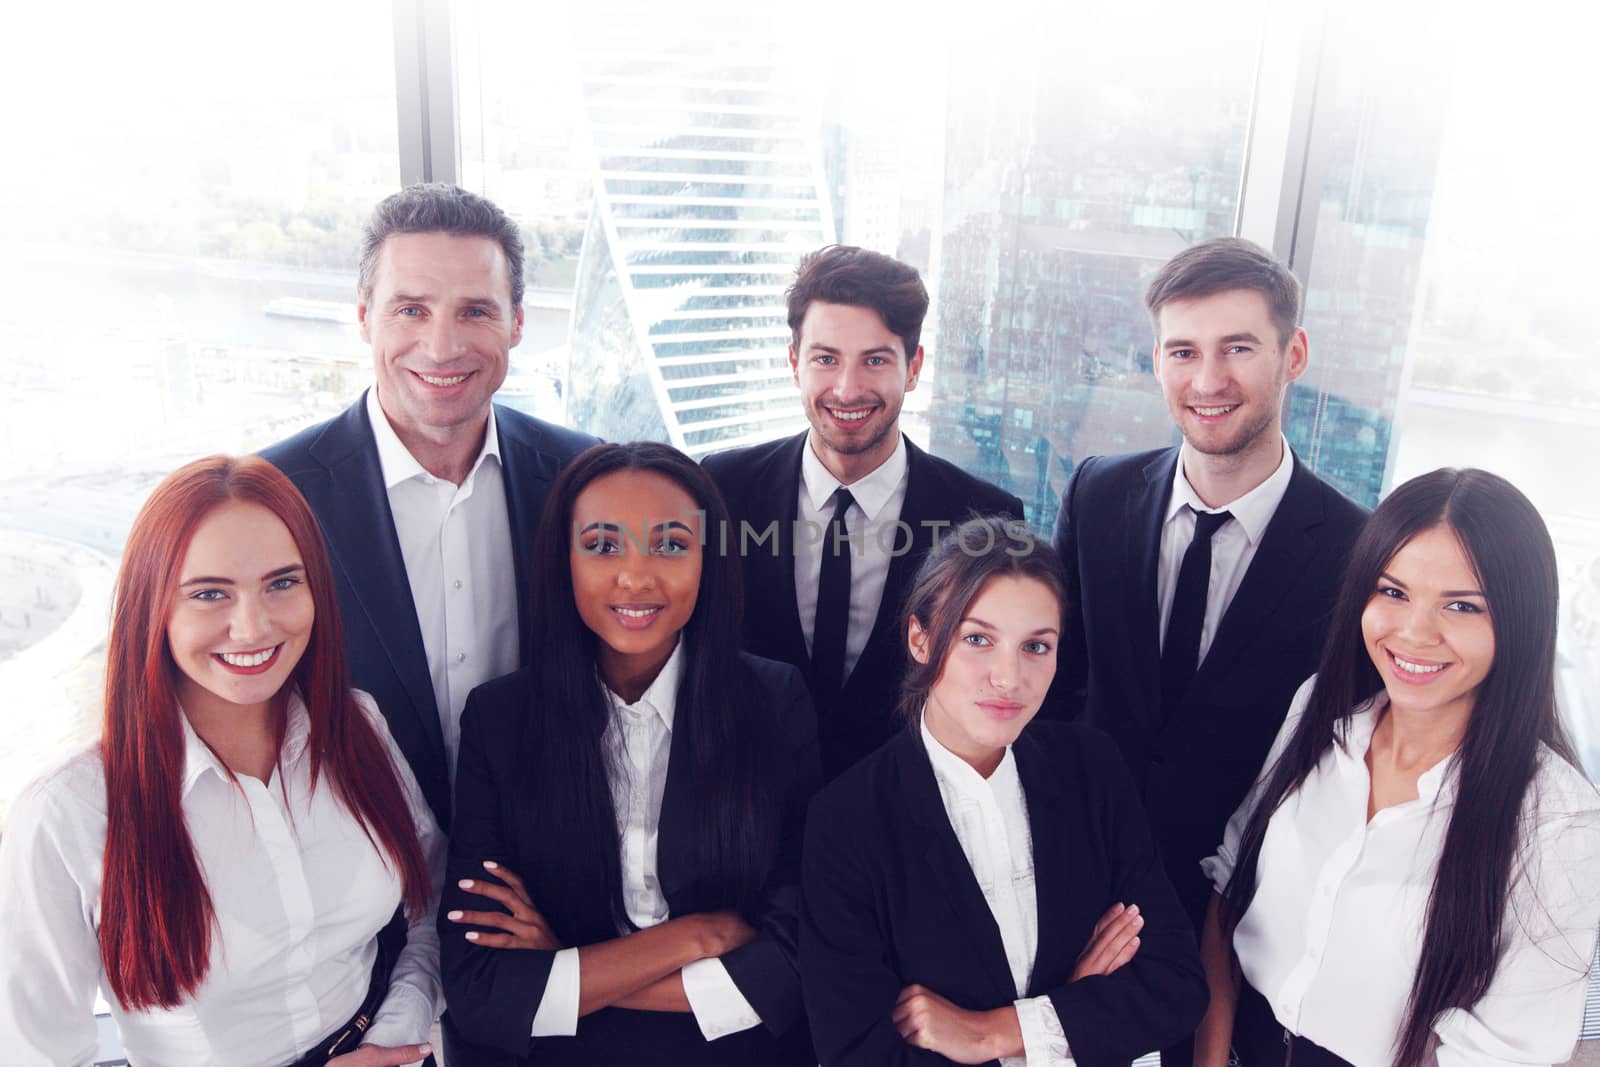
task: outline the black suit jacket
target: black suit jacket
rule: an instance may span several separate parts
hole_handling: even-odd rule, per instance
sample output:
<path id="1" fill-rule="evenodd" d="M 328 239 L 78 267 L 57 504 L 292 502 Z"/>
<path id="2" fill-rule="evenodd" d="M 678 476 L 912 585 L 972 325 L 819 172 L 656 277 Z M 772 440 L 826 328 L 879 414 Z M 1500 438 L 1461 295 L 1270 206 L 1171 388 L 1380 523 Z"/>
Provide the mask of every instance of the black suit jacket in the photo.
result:
<path id="1" fill-rule="evenodd" d="M 1066 567 L 1071 611 L 1050 706 L 1052 713 L 1078 717 L 1115 738 L 1141 792 L 1168 874 L 1198 930 L 1210 891 L 1198 862 L 1215 852 L 1225 825 L 1260 770 L 1297 687 L 1315 670 L 1346 558 L 1367 513 L 1314 475 L 1296 458 L 1290 483 L 1180 705 L 1169 720 L 1162 713 L 1157 585 L 1160 534 L 1178 460 L 1178 448 L 1122 456 L 1090 458 L 1078 467 L 1066 490 L 1054 541 Z"/>
<path id="2" fill-rule="evenodd" d="M 948 1064 L 944 1057 L 906 1045 L 890 1019 L 900 989 L 919 983 L 969 1011 L 1009 1006 L 1018 998 L 999 930 L 949 820 L 919 731 L 906 730 L 819 794 L 809 815 L 803 869 L 801 967 L 813 1039 L 823 1067 Z M 1134 790 L 1111 742 L 1086 727 L 1036 722 L 1025 729 L 1013 748 L 1031 827 L 1038 905 L 1038 941 L 1028 996 L 1049 995 L 1077 1063 L 1086 1067 L 1123 1064 L 1194 1029 L 1207 1004 L 1207 989 L 1193 935 L 1163 873 Z M 1117 902 L 1139 906 L 1145 919 L 1139 950 L 1130 962 L 1111 975 L 1069 980 L 1099 916 Z"/>
<path id="3" fill-rule="evenodd" d="M 420 630 L 363 395 L 340 415 L 265 449 L 261 455 L 282 470 L 304 495 L 320 523 L 331 558 L 353 685 L 373 695 L 441 827 L 450 826 L 450 793 L 442 728 Z M 524 635 L 530 589 L 526 565 L 546 494 L 562 465 L 597 440 L 495 404 L 495 408 L 516 575 L 519 627 Z M 528 663 L 530 653 L 523 640 L 519 660 Z"/>
<path id="4" fill-rule="evenodd" d="M 804 683 L 790 666 L 740 653 L 736 661 L 754 698 L 749 706 L 776 745 L 777 795 L 784 798 L 770 873 L 764 914 L 752 918 L 758 939 L 721 957 L 731 977 L 764 1025 L 706 1042 L 692 1015 L 606 1008 L 581 1018 L 576 1037 L 529 1037 L 555 952 L 483 948 L 465 941 L 463 927 L 442 917 L 451 909 L 483 909 L 494 905 L 457 887 L 459 879 L 481 876 L 481 862 L 492 857 L 522 877 L 536 905 L 564 944 L 581 946 L 617 937 L 605 908 L 592 905 L 605 894 L 602 885 L 573 884 L 574 873 L 562 861 L 579 837 L 608 831 L 593 825 L 569 825 L 564 836 L 537 832 L 528 815 L 524 782 L 533 681 L 526 669 L 477 687 L 470 696 L 463 717 L 448 871 L 440 912 L 441 958 L 452 1040 L 447 1054 L 470 1065 L 725 1065 L 736 1067 L 779 1062 L 781 1043 L 803 1016 L 796 958 L 799 860 L 804 813 L 819 779 L 814 715 Z M 673 917 L 702 910 L 719 895 L 704 883 L 688 854 L 692 781 L 685 729 L 674 727 L 657 842 L 658 877 Z M 686 714 L 680 705 L 674 724 Z"/>
<path id="5" fill-rule="evenodd" d="M 805 675 L 816 703 L 825 780 L 834 777 L 885 742 L 896 729 L 892 715 L 905 667 L 907 637 L 898 623 L 909 585 L 927 552 L 951 527 L 975 515 L 1003 514 L 1021 521 L 1024 507 L 1018 498 L 927 453 L 907 440 L 908 483 L 900 518 L 913 531 L 909 548 L 892 559 L 872 631 L 842 690 L 831 698 L 818 688 L 796 605 L 794 569 L 794 534 L 806 433 L 794 437 L 708 456 L 703 462 L 727 501 L 732 523 L 727 544 L 741 555 L 746 605 L 744 620 L 745 647 L 755 654 L 793 664 Z M 741 523 L 754 534 L 740 546 Z M 771 526 L 776 536 L 755 543 Z"/>

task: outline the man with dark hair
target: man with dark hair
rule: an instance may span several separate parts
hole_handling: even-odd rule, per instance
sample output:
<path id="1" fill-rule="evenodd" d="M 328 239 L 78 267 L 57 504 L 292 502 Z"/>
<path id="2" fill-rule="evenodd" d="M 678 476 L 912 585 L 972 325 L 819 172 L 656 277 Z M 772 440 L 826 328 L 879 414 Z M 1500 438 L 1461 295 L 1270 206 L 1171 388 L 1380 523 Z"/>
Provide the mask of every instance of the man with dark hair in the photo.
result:
<path id="1" fill-rule="evenodd" d="M 442 828 L 450 826 L 450 801 L 461 710 L 473 686 L 519 668 L 530 656 L 522 641 L 528 591 L 525 565 L 548 488 L 563 464 L 595 440 L 492 403 L 522 332 L 523 245 L 515 224 L 492 202 L 447 184 L 411 185 L 378 204 L 366 227 L 359 270 L 358 315 L 362 338 L 372 346 L 376 386 L 335 419 L 312 427 L 262 452 L 294 481 L 317 515 L 331 552 L 353 683 L 374 696 Z"/>
<path id="2" fill-rule="evenodd" d="M 1146 292 L 1155 332 L 1154 372 L 1183 441 L 1178 448 L 1084 460 L 1067 486 L 1056 532 L 1072 605 L 1049 709 L 1096 725 L 1116 740 L 1141 792 L 1168 873 L 1198 932 L 1211 894 L 1198 863 L 1215 852 L 1226 823 L 1258 773 L 1296 689 L 1315 669 L 1344 560 L 1365 520 L 1365 511 L 1318 478 L 1293 455 L 1280 428 L 1286 390 L 1308 365 L 1308 337 L 1299 324 L 1301 293 L 1298 280 L 1261 248 L 1245 240 L 1221 237 L 1184 250 L 1162 267 Z M 1189 1043 L 1162 1053 L 1165 1065 L 1193 1062 Z"/>
<path id="3" fill-rule="evenodd" d="M 795 664 L 807 676 L 817 708 L 824 774 L 831 779 L 891 736 L 907 638 L 899 620 L 904 594 L 924 554 L 945 533 L 972 514 L 1002 514 L 1021 521 L 1021 500 L 922 451 L 901 434 L 898 422 L 904 395 L 916 387 L 924 356 L 919 340 L 929 298 L 916 270 L 889 257 L 859 248 L 834 245 L 806 256 L 788 293 L 789 361 L 811 429 L 790 439 L 715 454 L 703 462 L 727 499 L 733 523 L 728 544 L 742 555 L 746 602 L 744 640 L 750 652 Z"/>

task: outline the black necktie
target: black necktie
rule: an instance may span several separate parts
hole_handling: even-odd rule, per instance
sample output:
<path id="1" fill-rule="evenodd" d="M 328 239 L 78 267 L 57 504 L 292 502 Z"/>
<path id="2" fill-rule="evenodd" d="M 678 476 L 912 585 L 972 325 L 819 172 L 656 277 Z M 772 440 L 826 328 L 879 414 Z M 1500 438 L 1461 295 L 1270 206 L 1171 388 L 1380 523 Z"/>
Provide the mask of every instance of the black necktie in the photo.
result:
<path id="1" fill-rule="evenodd" d="M 1201 634 L 1205 615 L 1212 556 L 1211 540 L 1216 531 L 1233 517 L 1228 511 L 1218 513 L 1195 512 L 1195 532 L 1180 565 L 1161 655 L 1161 688 L 1163 713 L 1169 716 L 1180 704 L 1197 669 Z"/>
<path id="2" fill-rule="evenodd" d="M 819 683 L 824 692 L 838 692 L 843 686 L 845 650 L 849 618 L 851 575 L 851 546 L 847 538 L 846 513 L 853 502 L 852 494 L 842 486 L 833 495 L 836 505 L 822 545 L 822 559 L 812 643 L 812 659 Z"/>

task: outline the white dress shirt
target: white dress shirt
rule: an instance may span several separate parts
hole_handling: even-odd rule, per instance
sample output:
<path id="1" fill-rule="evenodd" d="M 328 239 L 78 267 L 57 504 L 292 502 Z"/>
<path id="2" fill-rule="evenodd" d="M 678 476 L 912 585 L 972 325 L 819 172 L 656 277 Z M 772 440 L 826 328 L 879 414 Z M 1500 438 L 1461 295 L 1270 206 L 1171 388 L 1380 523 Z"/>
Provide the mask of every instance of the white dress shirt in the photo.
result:
<path id="1" fill-rule="evenodd" d="M 681 639 L 661 671 L 637 702 L 629 704 L 606 688 L 612 714 L 603 736 L 612 776 L 610 783 L 621 848 L 623 898 L 628 917 L 639 930 L 657 925 L 672 917 L 658 878 L 657 852 L 660 820 L 669 762 L 676 695 L 682 668 L 683 644 Z M 761 1019 L 737 987 L 720 959 L 705 957 L 681 969 L 684 992 L 703 1035 L 708 1041 L 760 1025 Z M 569 1036 L 577 1033 L 581 973 L 578 947 L 557 951 L 532 1024 L 532 1036 Z"/>
<path id="2" fill-rule="evenodd" d="M 27 787 L 12 810 L 0 851 L 0 1054 L 8 1065 L 89 1064 L 96 1051 L 95 992 L 98 983 L 113 1013 L 126 1053 L 133 1064 L 277 1066 L 295 1060 L 350 1020 L 367 994 L 380 932 L 401 900 L 401 881 L 325 778 L 311 791 L 307 709 L 297 694 L 291 701 L 278 766 L 267 784 L 242 774 L 235 780 L 184 719 L 183 814 L 216 916 L 207 968 L 195 993 L 175 1008 L 127 1012 L 115 999 L 104 976 L 98 942 L 107 809 L 103 764 L 97 742 Z M 444 872 L 445 841 L 371 697 L 357 690 L 356 699 L 388 749 L 400 777 L 433 882 L 428 907 L 409 927 L 408 941 L 393 969 L 390 989 L 363 1043 L 397 1045 L 425 1042 L 443 1001 L 435 914 Z"/>
<path id="3" fill-rule="evenodd" d="M 1287 489 L 1293 470 L 1293 454 L 1284 439 L 1280 464 L 1266 480 L 1236 500 L 1214 509 L 1203 503 L 1186 478 L 1183 467 L 1190 454 L 1188 444 L 1181 446 L 1160 540 L 1157 589 L 1161 638 L 1164 643 L 1182 560 L 1195 534 L 1195 512 L 1230 512 L 1234 520 L 1221 525 L 1211 537 L 1211 566 L 1199 647 L 1199 663 L 1203 661 L 1224 614 L 1242 582 L 1264 534 Z"/>
<path id="4" fill-rule="evenodd" d="M 1367 821 L 1370 785 L 1365 756 L 1387 702 L 1382 693 L 1354 713 L 1342 745 L 1337 743 L 1271 819 L 1259 858 L 1256 895 L 1234 932 L 1234 944 L 1245 978 L 1266 998 L 1280 1024 L 1359 1066 L 1389 1064 L 1419 961 L 1429 898 L 1456 796 L 1456 756 L 1450 756 L 1420 776 L 1417 799 L 1386 808 Z M 1438 1067 L 1561 1063 L 1570 1056 L 1580 1028 L 1600 909 L 1600 797 L 1581 772 L 1544 748 L 1525 806 L 1504 928 L 1505 950 L 1487 993 L 1470 1011 L 1444 1011 L 1434 1023 Z M 1246 822 L 1264 784 L 1259 780 L 1228 825 L 1217 855 L 1201 862 L 1219 893 L 1230 881 Z M 1315 676 L 1301 687 L 1268 757 L 1263 777 L 1284 749 L 1314 689 Z"/>
<path id="5" fill-rule="evenodd" d="M 518 669 L 517 590 L 511 533 L 496 423 L 491 409 L 483 447 L 460 486 L 430 474 L 403 445 L 381 410 L 375 387 L 367 393 L 367 404 L 384 482 L 422 637 L 446 749 L 448 771 L 453 784 L 459 742 L 461 713 L 470 691 L 479 684 Z"/>
<path id="6" fill-rule="evenodd" d="M 874 628 L 893 555 L 910 549 L 909 533 L 898 525 L 908 484 L 908 459 L 904 435 L 900 435 L 894 452 L 881 466 L 846 487 L 855 499 L 843 518 L 851 547 L 851 582 L 844 664 L 845 678 L 853 670 Z M 802 456 L 794 547 L 796 604 L 808 651 L 812 648 L 823 554 L 835 506 L 830 499 L 841 484 L 818 459 L 809 435 Z"/>
<path id="7" fill-rule="evenodd" d="M 1036 956 L 1038 936 L 1038 908 L 1030 825 L 1025 797 L 1010 746 L 995 771 L 986 779 L 962 759 L 944 747 L 928 729 L 924 718 L 921 733 L 950 823 L 999 928 L 1018 998 L 1015 1002 L 1026 1056 L 1002 1058 L 1002 1067 L 1060 1067 L 1074 1063 L 1054 1005 L 1048 996 L 1026 997 Z"/>

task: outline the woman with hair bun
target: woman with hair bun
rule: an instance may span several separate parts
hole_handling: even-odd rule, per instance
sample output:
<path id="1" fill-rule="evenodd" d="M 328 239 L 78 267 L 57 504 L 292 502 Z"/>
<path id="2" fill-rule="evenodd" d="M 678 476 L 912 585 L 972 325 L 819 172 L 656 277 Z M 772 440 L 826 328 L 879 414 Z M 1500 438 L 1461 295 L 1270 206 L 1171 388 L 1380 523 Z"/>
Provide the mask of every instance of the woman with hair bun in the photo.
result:
<path id="1" fill-rule="evenodd" d="M 1600 911 L 1600 796 L 1578 767 L 1557 717 L 1553 681 L 1558 595 L 1556 559 L 1548 532 L 1531 503 L 1508 482 L 1484 471 L 1438 470 L 1404 483 L 1378 506 L 1354 547 L 1333 611 L 1319 669 L 1298 691 L 1257 783 L 1229 824 L 1217 855 L 1203 864 L 1215 887 L 1202 941 L 1213 1004 L 1197 1037 L 1197 1065 L 1223 1067 L 1232 1047 L 1244 1067 L 1283 1063 L 1410 1067 L 1560 1063 L 1570 1058 L 1578 1034 Z"/>
<path id="2" fill-rule="evenodd" d="M 911 661 L 898 708 L 908 728 L 819 794 L 808 815 L 802 882 L 801 971 L 816 1050 L 824 1067 L 991 1063 L 1014 1067 L 1119 1065 L 1190 1034 L 1204 1007 L 1205 987 L 1190 928 L 1157 857 L 1135 790 L 1112 741 L 1087 727 L 1032 722 L 1051 683 L 1067 604 L 1056 552 L 1012 519 L 971 519 L 945 538 L 925 559 L 907 598 L 904 621 Z"/>
<path id="3" fill-rule="evenodd" d="M 216 456 L 190 463 L 162 481 L 139 512 L 128 537 L 115 591 L 101 738 L 26 789 L 11 812 L 0 847 L 0 1056 L 11 1065 L 90 1063 L 96 1054 L 95 988 L 104 990 L 130 1061 L 137 1064 L 386 1067 L 423 1060 L 441 994 L 434 917 L 445 844 L 378 711 L 366 694 L 350 689 L 329 560 L 311 510 L 285 476 L 263 459 Z"/>

